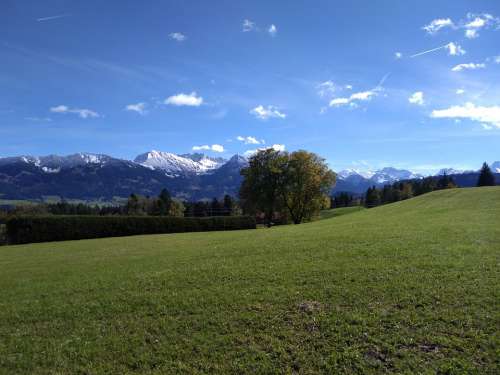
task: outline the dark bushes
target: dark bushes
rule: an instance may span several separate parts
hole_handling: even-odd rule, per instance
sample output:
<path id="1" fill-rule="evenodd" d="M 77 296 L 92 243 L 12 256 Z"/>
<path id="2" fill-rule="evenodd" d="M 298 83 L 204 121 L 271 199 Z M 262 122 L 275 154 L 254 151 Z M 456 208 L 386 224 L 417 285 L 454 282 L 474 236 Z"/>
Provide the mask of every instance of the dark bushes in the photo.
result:
<path id="1" fill-rule="evenodd" d="M 254 217 L 242 216 L 195 218 L 171 217 L 146 217 L 124 216 L 53 216 L 31 217 L 14 217 L 7 221 L 7 239 L 10 244 L 20 244 L 24 243 L 71 240 L 149 234 L 211 231 L 246 229 L 256 229 L 256 223 Z"/>

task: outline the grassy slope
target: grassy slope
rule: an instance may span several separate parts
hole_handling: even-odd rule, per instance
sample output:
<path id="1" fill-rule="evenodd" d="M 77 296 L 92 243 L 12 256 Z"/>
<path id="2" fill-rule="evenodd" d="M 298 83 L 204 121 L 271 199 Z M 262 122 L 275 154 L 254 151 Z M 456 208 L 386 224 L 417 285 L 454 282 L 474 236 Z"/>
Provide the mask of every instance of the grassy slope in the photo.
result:
<path id="1" fill-rule="evenodd" d="M 229 373 L 406 372 L 499 373 L 500 231 L 500 188 L 481 188 L 434 192 L 411 200 L 308 224 L 253 231 L 144 236 L 5 247 L 0 249 L 0 373 L 177 373 Z"/>
<path id="2" fill-rule="evenodd" d="M 357 212 L 364 210 L 365 208 L 361 206 L 354 206 L 352 207 L 343 207 L 332 209 L 323 210 L 320 212 L 319 219 L 324 220 L 322 219 L 327 219 Z"/>

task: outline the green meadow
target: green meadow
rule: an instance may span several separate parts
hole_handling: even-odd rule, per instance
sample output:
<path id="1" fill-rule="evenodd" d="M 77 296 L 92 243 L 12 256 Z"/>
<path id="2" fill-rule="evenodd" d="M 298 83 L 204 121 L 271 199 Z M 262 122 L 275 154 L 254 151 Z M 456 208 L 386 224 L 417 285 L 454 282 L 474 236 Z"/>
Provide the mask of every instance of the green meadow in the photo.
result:
<path id="1" fill-rule="evenodd" d="M 367 210 L 346 210 L 339 216 L 334 211 L 323 215 L 324 219 L 305 224 L 244 231 L 154 235 L 0 247 L 0 374 L 203 374 L 242 374 L 389 373 L 500 374 L 500 186 L 436 191 L 416 198 Z"/>

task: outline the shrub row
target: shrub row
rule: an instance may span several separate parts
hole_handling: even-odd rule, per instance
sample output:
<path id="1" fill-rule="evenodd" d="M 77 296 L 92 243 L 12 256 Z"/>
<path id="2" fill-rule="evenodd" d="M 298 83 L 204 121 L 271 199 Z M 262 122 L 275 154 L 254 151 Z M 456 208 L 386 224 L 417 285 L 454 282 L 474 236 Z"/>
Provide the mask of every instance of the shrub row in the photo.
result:
<path id="1" fill-rule="evenodd" d="M 12 218 L 7 221 L 7 237 L 9 244 L 19 244 L 37 242 L 58 241 L 84 239 L 149 234 L 192 232 L 227 230 L 250 229 L 256 229 L 256 223 L 254 217 L 242 216 L 212 217 L 202 218 L 125 216 L 50 216 L 36 217 L 25 216 Z"/>
<path id="2" fill-rule="evenodd" d="M 6 229 L 6 225 L 0 222 L 0 245 L 5 245 L 7 242 Z"/>

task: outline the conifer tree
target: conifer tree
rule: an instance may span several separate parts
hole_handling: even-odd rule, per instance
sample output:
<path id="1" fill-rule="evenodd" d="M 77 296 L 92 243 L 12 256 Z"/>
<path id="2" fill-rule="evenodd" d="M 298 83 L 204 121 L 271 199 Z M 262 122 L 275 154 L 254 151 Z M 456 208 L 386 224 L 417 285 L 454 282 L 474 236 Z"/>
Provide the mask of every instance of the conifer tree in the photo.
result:
<path id="1" fill-rule="evenodd" d="M 492 172 L 490 168 L 486 162 L 484 162 L 480 171 L 480 174 L 478 179 L 477 186 L 495 186 L 495 177 Z"/>

